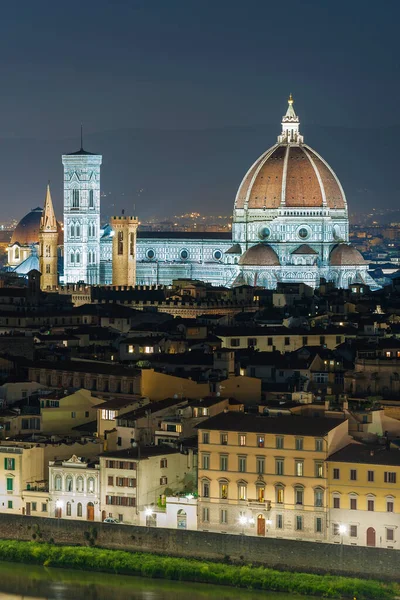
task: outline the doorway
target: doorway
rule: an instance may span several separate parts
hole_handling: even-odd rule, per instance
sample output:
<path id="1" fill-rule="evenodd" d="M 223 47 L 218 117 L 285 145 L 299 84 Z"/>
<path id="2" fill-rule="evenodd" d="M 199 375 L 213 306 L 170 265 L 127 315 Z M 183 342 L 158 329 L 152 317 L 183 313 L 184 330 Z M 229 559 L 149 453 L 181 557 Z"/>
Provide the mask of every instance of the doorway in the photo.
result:
<path id="1" fill-rule="evenodd" d="M 376 533 L 374 528 L 373 527 L 369 527 L 367 530 L 366 534 L 367 542 L 367 546 L 371 547 L 375 547 L 376 545 Z"/>
<path id="2" fill-rule="evenodd" d="M 31 514 L 31 505 L 30 501 L 29 504 L 27 501 L 26 506 L 26 516 L 30 516 Z"/>
<path id="3" fill-rule="evenodd" d="M 257 535 L 261 536 L 265 536 L 265 520 L 264 516 L 260 514 L 257 518 Z"/>
<path id="4" fill-rule="evenodd" d="M 90 521 L 94 521 L 94 504 L 90 502 L 87 505 L 87 520 Z"/>

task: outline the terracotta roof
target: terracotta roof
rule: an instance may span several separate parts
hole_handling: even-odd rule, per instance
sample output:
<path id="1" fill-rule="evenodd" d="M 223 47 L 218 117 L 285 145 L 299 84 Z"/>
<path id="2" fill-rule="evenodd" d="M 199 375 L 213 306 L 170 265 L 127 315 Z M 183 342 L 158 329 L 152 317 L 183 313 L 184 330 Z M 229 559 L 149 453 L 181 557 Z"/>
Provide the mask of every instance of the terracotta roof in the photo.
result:
<path id="1" fill-rule="evenodd" d="M 312 248 L 307 244 L 304 244 L 300 246 L 295 250 L 291 253 L 293 254 L 310 255 L 310 254 L 315 255 L 319 254 Z"/>
<path id="2" fill-rule="evenodd" d="M 333 248 L 330 254 L 330 264 L 333 266 L 346 266 L 365 265 L 366 262 L 361 253 L 353 246 L 346 244 L 339 244 Z"/>
<path id="3" fill-rule="evenodd" d="M 225 254 L 241 254 L 241 248 L 240 244 L 237 243 L 232 246 L 226 251 L 225 250 Z"/>
<path id="4" fill-rule="evenodd" d="M 261 155 L 248 171 L 239 187 L 235 202 L 235 208 L 264 209 L 272 209 L 277 208 L 282 204 L 288 207 L 321 207 L 325 204 L 332 209 L 343 209 L 347 207 L 344 193 L 336 176 L 333 171 L 313 149 L 306 145 L 295 145 L 284 143 L 274 146 Z"/>
<path id="5" fill-rule="evenodd" d="M 280 266 L 279 259 L 276 253 L 271 246 L 261 243 L 251 247 L 243 254 L 239 260 L 239 265 L 246 266 Z"/>

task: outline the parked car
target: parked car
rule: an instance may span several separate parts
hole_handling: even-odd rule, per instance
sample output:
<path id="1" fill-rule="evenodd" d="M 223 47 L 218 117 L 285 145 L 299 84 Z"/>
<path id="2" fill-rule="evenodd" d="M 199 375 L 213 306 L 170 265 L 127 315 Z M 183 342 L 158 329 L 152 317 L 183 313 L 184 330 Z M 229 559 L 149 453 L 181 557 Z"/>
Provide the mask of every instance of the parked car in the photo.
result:
<path id="1" fill-rule="evenodd" d="M 103 523 L 114 524 L 119 524 L 119 520 L 114 518 L 109 518 L 111 517 L 104 519 Z"/>

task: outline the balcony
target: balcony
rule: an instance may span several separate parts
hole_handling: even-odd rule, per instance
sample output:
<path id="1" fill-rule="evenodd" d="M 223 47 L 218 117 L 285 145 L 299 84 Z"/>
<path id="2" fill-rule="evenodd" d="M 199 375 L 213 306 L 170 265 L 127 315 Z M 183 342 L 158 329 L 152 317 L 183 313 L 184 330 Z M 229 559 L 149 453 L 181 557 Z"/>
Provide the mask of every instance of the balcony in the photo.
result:
<path id="1" fill-rule="evenodd" d="M 271 509 L 271 501 L 267 500 L 264 501 L 260 501 L 256 499 L 250 499 L 249 498 L 248 503 L 249 508 L 257 508 L 257 509 L 270 511 Z"/>

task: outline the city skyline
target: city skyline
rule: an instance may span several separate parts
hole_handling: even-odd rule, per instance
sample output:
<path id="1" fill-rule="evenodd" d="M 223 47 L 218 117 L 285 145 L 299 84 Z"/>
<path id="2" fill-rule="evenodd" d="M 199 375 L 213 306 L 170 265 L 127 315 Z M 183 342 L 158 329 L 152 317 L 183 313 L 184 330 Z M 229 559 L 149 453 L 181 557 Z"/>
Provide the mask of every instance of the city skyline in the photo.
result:
<path id="1" fill-rule="evenodd" d="M 330 3 L 286 3 L 287 20 L 279 7 L 252 1 L 244 13 L 240 2 L 212 6 L 190 2 L 120 3 L 116 8 L 101 0 L 94 11 L 90 3 L 79 7 L 79 17 L 72 23 L 62 8 L 41 0 L 35 10 L 25 1 L 25 18 L 22 22 L 13 6 L 5 6 L 1 44 L 6 60 L 1 69 L 3 88 L 0 106 L 4 118 L 0 126 L 1 156 L 0 200 L 5 218 L 20 216 L 41 202 L 47 180 L 51 179 L 56 211 L 61 213 L 62 183 L 61 155 L 78 149 L 80 123 L 84 124 L 84 145 L 91 151 L 104 154 L 103 189 L 113 191 L 111 200 L 103 211 L 108 214 L 135 206 L 140 219 L 155 213 L 162 216 L 203 207 L 208 212 L 217 204 L 220 212 L 228 212 L 244 172 L 277 134 L 276 123 L 283 113 L 288 93 L 293 92 L 307 142 L 319 149 L 339 175 L 353 209 L 378 204 L 394 206 L 398 197 L 395 163 L 398 120 L 388 111 L 398 95 L 395 28 L 397 4 L 390 1 L 391 10 L 377 12 L 356 1 L 342 11 L 336 3 L 334 12 Z M 7 214 L 17 204 L 22 208 L 19 214 Z M 325 35 L 327 22 L 335 35 Z M 21 163 L 24 167 L 24 177 L 20 176 Z"/>

